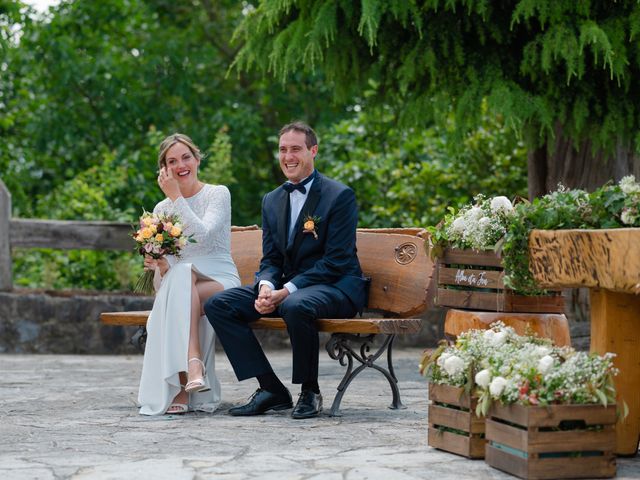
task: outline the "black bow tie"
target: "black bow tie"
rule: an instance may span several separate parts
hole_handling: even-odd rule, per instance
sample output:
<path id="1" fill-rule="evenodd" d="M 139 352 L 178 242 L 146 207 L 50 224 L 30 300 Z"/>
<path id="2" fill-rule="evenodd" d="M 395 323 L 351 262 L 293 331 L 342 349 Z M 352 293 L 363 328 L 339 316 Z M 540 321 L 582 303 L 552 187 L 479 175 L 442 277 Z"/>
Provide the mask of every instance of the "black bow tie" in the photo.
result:
<path id="1" fill-rule="evenodd" d="M 303 184 L 299 183 L 297 184 L 293 184 L 289 182 L 287 182 L 282 185 L 283 189 L 287 192 L 290 193 L 296 190 L 300 191 L 303 194 L 307 193 L 306 192 L 306 188 Z"/>
<path id="2" fill-rule="evenodd" d="M 286 182 L 281 186 L 288 194 L 296 190 L 300 191 L 302 194 L 306 194 L 306 189 L 305 185 L 311 181 L 315 176 L 315 170 L 311 175 L 301 182 L 294 184 L 290 182 Z"/>

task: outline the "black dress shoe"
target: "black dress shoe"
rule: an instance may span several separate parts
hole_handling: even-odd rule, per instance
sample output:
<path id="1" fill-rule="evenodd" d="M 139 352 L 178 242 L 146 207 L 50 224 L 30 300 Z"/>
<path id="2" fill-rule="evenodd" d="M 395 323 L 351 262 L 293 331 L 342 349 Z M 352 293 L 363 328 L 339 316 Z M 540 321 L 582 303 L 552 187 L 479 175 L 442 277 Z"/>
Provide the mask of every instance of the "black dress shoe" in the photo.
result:
<path id="1" fill-rule="evenodd" d="M 282 393 L 274 393 L 258 388 L 250 398 L 248 403 L 244 405 L 230 408 L 228 414 L 235 416 L 247 416 L 263 414 L 270 410 L 278 411 L 292 408 L 292 397 L 287 389 Z"/>
<path id="2" fill-rule="evenodd" d="M 291 416 L 295 419 L 303 419 L 315 417 L 322 411 L 322 397 L 320 393 L 316 393 L 310 390 L 305 390 L 300 393 L 299 398 Z"/>

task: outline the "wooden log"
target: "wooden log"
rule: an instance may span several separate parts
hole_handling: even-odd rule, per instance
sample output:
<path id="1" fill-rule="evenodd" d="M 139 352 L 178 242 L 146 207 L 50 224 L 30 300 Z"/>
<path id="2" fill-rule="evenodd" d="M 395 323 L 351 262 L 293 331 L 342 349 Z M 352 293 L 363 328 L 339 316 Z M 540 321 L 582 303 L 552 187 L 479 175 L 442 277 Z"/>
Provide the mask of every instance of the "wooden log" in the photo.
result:
<path id="1" fill-rule="evenodd" d="M 12 276 L 12 266 L 10 236 L 11 206 L 11 197 L 10 193 L 0 178 L 0 291 L 9 291 L 13 289 Z"/>
<path id="2" fill-rule="evenodd" d="M 471 329 L 487 329 L 493 322 L 501 321 L 506 325 L 513 327 L 516 332 L 521 335 L 532 333 L 542 337 L 551 339 L 556 346 L 570 346 L 571 342 L 568 321 L 564 314 L 538 314 L 470 311 L 451 309 L 446 314 L 444 330 L 446 335 L 454 338 Z"/>
<path id="3" fill-rule="evenodd" d="M 544 288 L 575 288 L 579 287 L 602 288 L 618 292 L 640 294 L 640 228 L 622 229 L 580 230 L 533 230 L 529 238 L 530 269 L 537 283 Z"/>
<path id="4" fill-rule="evenodd" d="M 11 247 L 48 248 L 65 249 L 118 250 L 124 250 L 133 251 L 134 242 L 131 236 L 133 230 L 132 225 L 120 222 L 97 222 L 21 219 L 11 219 Z"/>
<path id="5" fill-rule="evenodd" d="M 135 245 L 131 235 L 134 230 L 132 224 L 121 222 L 93 221 L 73 221 L 51 220 L 21 219 L 10 219 L 10 243 L 12 247 L 37 248 L 72 249 L 107 250 L 133 251 Z M 259 229 L 256 225 L 245 227 L 232 227 L 231 232 L 241 232 Z"/>

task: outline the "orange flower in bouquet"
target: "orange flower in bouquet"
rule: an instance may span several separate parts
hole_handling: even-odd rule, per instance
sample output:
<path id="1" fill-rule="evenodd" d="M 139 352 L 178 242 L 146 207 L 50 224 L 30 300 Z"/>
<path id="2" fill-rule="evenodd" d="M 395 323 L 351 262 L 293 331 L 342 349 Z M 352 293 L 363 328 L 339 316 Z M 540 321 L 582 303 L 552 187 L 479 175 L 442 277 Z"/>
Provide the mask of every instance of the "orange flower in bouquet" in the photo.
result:
<path id="1" fill-rule="evenodd" d="M 132 235 L 136 243 L 136 249 L 142 256 L 147 255 L 155 259 L 168 255 L 180 256 L 181 249 L 189 243 L 197 242 L 190 236 L 184 235 L 183 228 L 179 218 L 175 215 L 160 215 L 144 211 L 139 221 L 139 227 Z M 153 292 L 153 283 L 154 271 L 146 270 L 134 286 L 134 292 L 143 293 L 148 295 Z"/>

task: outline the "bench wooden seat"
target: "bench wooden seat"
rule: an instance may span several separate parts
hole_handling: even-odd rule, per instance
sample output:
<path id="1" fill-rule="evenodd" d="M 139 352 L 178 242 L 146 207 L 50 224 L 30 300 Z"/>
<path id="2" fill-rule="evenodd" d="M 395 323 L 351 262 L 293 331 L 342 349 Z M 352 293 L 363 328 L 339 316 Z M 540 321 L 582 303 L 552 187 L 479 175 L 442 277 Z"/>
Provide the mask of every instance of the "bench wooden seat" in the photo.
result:
<path id="1" fill-rule="evenodd" d="M 355 333 L 378 334 L 393 334 L 416 333 L 421 329 L 421 323 L 419 319 L 353 318 L 347 319 L 318 319 L 317 326 L 319 331 L 330 333 Z M 109 325 L 121 325 L 140 326 L 146 323 L 150 311 L 130 311 L 128 312 L 108 312 L 101 314 L 102 323 Z M 286 330 L 286 324 L 282 318 L 272 318 L 264 317 L 251 324 L 253 329 Z"/>
<path id="2" fill-rule="evenodd" d="M 331 358 L 337 360 L 347 369 L 339 385 L 330 411 L 330 415 L 339 415 L 339 409 L 342 398 L 351 381 L 365 368 L 373 368 L 383 374 L 389 382 L 393 398 L 390 408 L 403 408 L 392 361 L 392 348 L 395 335 L 417 333 L 421 326 L 421 318 L 410 318 L 423 311 L 427 305 L 427 290 L 432 275 L 433 265 L 426 252 L 426 232 L 421 229 L 359 229 L 357 233 L 358 256 L 365 276 L 371 277 L 367 310 L 379 313 L 374 317 L 343 319 L 318 319 L 317 324 L 319 331 L 332 334 L 325 347 Z M 233 227 L 231 237 L 231 251 L 243 285 L 252 284 L 261 259 L 262 231 L 256 227 Z M 142 327 L 134 338 L 143 349 L 146 338 L 145 324 L 150 311 L 106 312 L 101 314 L 101 320 L 105 325 L 138 326 Z M 254 329 L 287 330 L 282 318 L 262 318 L 251 324 Z M 373 341 L 378 334 L 384 337 L 382 344 L 372 354 Z M 375 363 L 385 353 L 387 358 L 387 368 Z M 360 365 L 353 369 L 354 360 Z"/>

